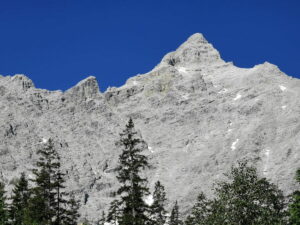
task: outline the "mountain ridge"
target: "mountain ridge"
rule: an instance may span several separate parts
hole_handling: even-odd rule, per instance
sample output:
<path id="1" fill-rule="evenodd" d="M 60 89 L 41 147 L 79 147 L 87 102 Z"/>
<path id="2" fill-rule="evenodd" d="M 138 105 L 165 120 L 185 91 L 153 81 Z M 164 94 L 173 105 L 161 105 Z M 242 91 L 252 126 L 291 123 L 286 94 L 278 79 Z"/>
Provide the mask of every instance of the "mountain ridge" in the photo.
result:
<path id="1" fill-rule="evenodd" d="M 33 82 L 23 74 L 10 77 L 0 77 L 0 106 L 1 114 L 0 121 L 2 138 L 0 142 L 0 179 L 8 184 L 22 171 L 28 171 L 36 160 L 35 151 L 43 145 L 43 140 L 52 137 L 59 152 L 68 178 L 67 187 L 80 199 L 82 206 L 80 210 L 82 217 L 95 222 L 99 217 L 101 210 L 107 208 L 118 185 L 115 178 L 115 169 L 120 151 L 115 145 L 119 134 L 130 116 L 134 121 L 136 127 L 149 146 L 145 153 L 153 167 L 145 172 L 149 180 L 149 185 L 152 190 L 155 181 L 159 179 L 166 188 L 169 205 L 177 198 L 184 212 L 188 211 L 200 189 L 210 196 L 214 182 L 223 178 L 223 174 L 238 160 L 246 158 L 257 168 L 261 176 L 265 176 L 280 187 L 287 195 L 295 188 L 294 173 L 299 164 L 300 138 L 300 80 L 286 75 L 275 65 L 268 63 L 260 64 L 251 68 L 240 68 L 222 60 L 218 51 L 200 34 L 195 34 L 173 52 L 166 54 L 154 69 L 145 74 L 141 74 L 130 78 L 120 87 L 112 87 L 103 92 L 99 91 L 99 85 L 95 77 L 91 76 L 79 82 L 74 86 L 65 91 L 51 91 L 35 88 Z"/>

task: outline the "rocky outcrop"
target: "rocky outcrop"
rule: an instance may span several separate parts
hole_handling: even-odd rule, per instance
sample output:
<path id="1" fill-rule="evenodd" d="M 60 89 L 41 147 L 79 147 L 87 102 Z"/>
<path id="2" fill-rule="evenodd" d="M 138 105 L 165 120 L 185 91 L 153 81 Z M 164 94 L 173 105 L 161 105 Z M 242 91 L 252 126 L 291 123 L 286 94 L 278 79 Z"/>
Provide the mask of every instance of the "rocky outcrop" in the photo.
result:
<path id="1" fill-rule="evenodd" d="M 283 189 L 285 194 L 291 193 L 295 187 L 294 172 L 299 167 L 300 153 L 300 81 L 284 74 L 274 65 L 266 63 L 248 69 L 240 68 L 222 60 L 218 51 L 200 34 L 194 34 L 175 51 L 167 54 L 155 68 L 148 73 L 130 78 L 123 86 L 110 88 L 104 93 L 100 93 L 96 77 L 89 77 L 65 92 L 36 89 L 30 79 L 22 75 L 0 77 L 0 107 L 1 111 L 0 122 L 0 179 L 9 185 L 21 171 L 29 171 L 36 160 L 36 151 L 43 144 L 43 140 L 52 137 L 61 156 L 68 178 L 67 188 L 76 194 L 82 205 L 80 210 L 83 217 L 95 222 L 112 199 L 117 186 L 115 171 L 120 150 L 114 145 L 129 116 L 133 118 L 137 128 L 149 146 L 145 154 L 149 157 L 151 168 L 144 173 L 149 177 L 149 185 L 151 189 L 158 179 L 165 185 L 170 204 L 177 198 L 184 213 L 189 210 L 194 201 L 196 194 L 201 190 L 211 196 L 212 183 L 223 178 L 223 174 L 238 160 L 246 158 L 257 167 L 261 175 L 266 177 Z"/>

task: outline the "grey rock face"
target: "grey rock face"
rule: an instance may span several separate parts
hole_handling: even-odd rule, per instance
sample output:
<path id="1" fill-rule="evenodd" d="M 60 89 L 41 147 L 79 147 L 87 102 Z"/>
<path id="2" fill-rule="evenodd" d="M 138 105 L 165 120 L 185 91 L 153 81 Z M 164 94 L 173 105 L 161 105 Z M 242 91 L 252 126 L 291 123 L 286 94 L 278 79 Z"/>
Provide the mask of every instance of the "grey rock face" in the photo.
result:
<path id="1" fill-rule="evenodd" d="M 36 89 L 31 80 L 22 75 L 0 77 L 0 108 L 1 112 L 0 147 L 0 179 L 9 184 L 20 172 L 29 170 L 36 160 L 36 150 L 42 146 L 44 140 L 50 137 L 55 138 L 68 178 L 67 188 L 74 192 L 82 204 L 81 211 L 83 217 L 95 221 L 101 216 L 100 211 L 108 206 L 118 185 L 115 178 L 115 170 L 120 152 L 115 143 L 128 118 L 132 117 L 137 128 L 149 146 L 145 153 L 149 156 L 151 168 L 145 172 L 149 179 L 151 189 L 158 179 L 165 185 L 170 203 L 177 198 L 184 213 L 190 208 L 200 190 L 210 195 L 212 186 L 215 181 L 223 178 L 223 174 L 238 160 L 247 158 L 256 166 L 261 174 L 277 184 L 287 194 L 291 193 L 296 187 L 293 179 L 296 168 L 300 167 L 300 80 L 285 75 L 274 65 L 266 63 L 247 69 L 237 67 L 222 60 L 217 50 L 200 34 L 196 34 L 191 37 L 175 51 L 167 54 L 153 70 L 146 74 L 132 77 L 122 87 L 109 89 L 104 93 L 100 93 L 96 79 L 91 76 L 65 92 Z"/>

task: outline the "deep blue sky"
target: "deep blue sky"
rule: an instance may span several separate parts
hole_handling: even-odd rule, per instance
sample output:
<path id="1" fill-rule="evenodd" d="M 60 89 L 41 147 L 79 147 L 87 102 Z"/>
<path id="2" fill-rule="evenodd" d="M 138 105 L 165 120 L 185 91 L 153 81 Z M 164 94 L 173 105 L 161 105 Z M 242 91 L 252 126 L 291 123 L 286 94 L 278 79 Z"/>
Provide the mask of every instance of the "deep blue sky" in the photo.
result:
<path id="1" fill-rule="evenodd" d="M 152 69 L 166 53 L 175 49 L 193 33 L 200 32 L 219 50 L 223 59 L 227 61 L 233 61 L 235 65 L 242 67 L 250 67 L 266 61 L 278 65 L 280 69 L 289 75 L 300 78 L 300 0 L 294 0 L 197 0 L 92 0 L 0 0 L 0 75 L 12 75 L 16 73 L 23 73 L 30 77 L 38 88 L 57 89 L 66 90 L 89 75 L 95 75 L 103 92 L 108 86 L 120 86 L 130 77 L 139 73 L 144 73 Z"/>

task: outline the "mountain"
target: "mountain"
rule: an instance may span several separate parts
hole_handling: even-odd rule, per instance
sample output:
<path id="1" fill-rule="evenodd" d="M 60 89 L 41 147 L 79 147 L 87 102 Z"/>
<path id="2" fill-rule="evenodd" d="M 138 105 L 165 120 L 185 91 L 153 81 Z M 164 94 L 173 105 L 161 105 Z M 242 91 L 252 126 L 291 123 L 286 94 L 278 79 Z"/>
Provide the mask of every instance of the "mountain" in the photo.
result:
<path id="1" fill-rule="evenodd" d="M 51 91 L 35 88 L 33 82 L 24 75 L 0 76 L 0 137 L 0 179 L 10 185 L 22 171 L 29 171 L 37 159 L 36 150 L 40 148 L 49 137 L 54 139 L 68 177 L 67 188 L 74 192 L 82 204 L 81 211 L 82 217 L 94 221 L 100 217 L 102 209 L 106 208 L 112 199 L 117 186 L 115 171 L 120 151 L 115 144 L 129 117 L 132 117 L 136 127 L 148 145 L 148 149 L 145 153 L 150 159 L 151 168 L 145 172 L 149 179 L 149 185 L 151 189 L 158 179 L 165 185 L 170 204 L 177 199 L 184 214 L 193 204 L 196 196 L 201 190 L 210 196 L 214 182 L 224 178 L 223 174 L 240 159 L 248 159 L 251 164 L 256 166 L 261 176 L 265 176 L 280 187 L 287 195 L 295 189 L 294 175 L 296 168 L 300 167 L 300 80 L 286 75 L 275 66 L 267 62 L 250 68 L 239 68 L 221 58 L 219 53 L 200 33 L 193 35 L 175 51 L 165 55 L 160 63 L 150 72 L 130 78 L 123 86 L 110 88 L 101 94 L 95 77 L 89 77 L 66 91 Z"/>

